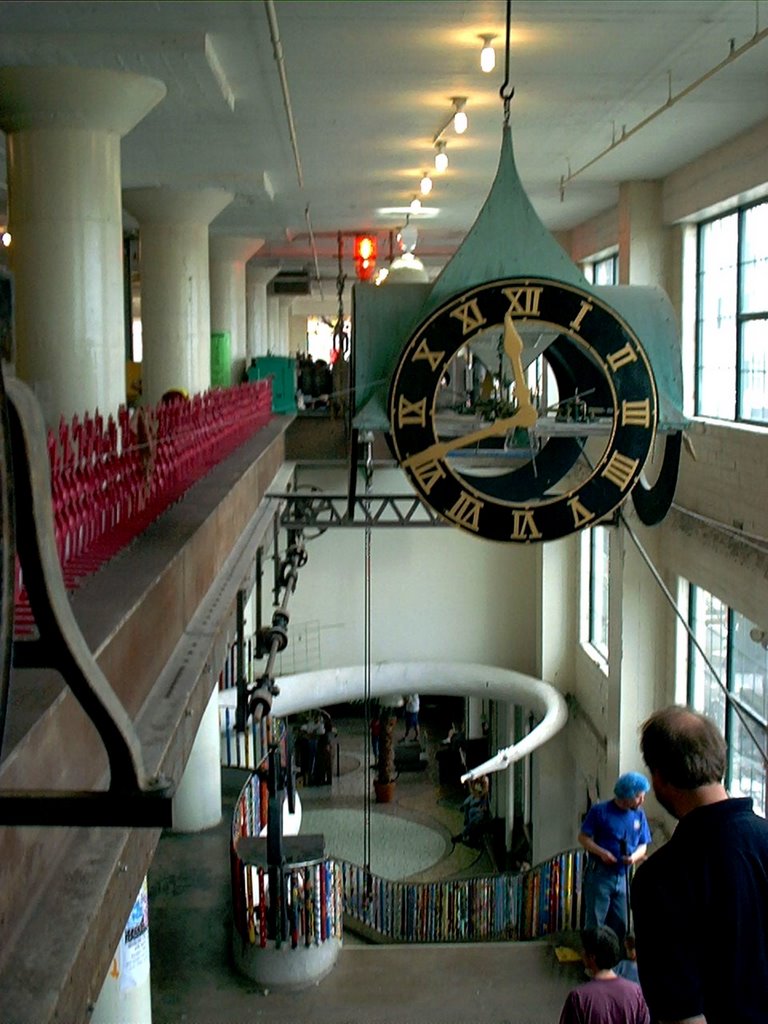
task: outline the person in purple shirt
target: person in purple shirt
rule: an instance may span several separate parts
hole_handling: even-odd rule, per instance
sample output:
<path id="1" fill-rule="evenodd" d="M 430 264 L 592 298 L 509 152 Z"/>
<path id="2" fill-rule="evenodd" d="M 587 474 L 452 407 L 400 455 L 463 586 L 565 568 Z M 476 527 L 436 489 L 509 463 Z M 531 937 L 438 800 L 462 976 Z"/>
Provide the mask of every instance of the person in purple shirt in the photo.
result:
<path id="1" fill-rule="evenodd" d="M 634 982 L 618 976 L 613 969 L 620 958 L 620 947 L 618 938 L 611 928 L 603 926 L 582 931 L 583 958 L 586 969 L 592 976 L 590 981 L 573 989 L 567 996 L 560 1017 L 560 1024 L 650 1024 L 650 1015 L 639 985 Z"/>
<path id="2" fill-rule="evenodd" d="M 628 929 L 629 905 L 628 881 L 630 869 L 645 857 L 651 834 L 642 806 L 651 784 L 645 776 L 637 772 L 628 772 L 620 776 L 615 785 L 613 799 L 592 805 L 583 822 L 577 840 L 589 854 L 582 887 L 584 906 L 584 928 L 591 928 L 606 925 L 614 930 L 622 944 Z"/>

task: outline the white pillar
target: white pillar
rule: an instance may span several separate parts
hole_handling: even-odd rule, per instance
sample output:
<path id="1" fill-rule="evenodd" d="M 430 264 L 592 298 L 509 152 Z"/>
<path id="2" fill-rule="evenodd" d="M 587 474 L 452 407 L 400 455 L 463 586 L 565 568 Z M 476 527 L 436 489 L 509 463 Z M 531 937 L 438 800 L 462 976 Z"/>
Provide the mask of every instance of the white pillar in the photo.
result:
<path id="1" fill-rule="evenodd" d="M 275 356 L 283 354 L 280 345 L 280 303 L 279 296 L 267 293 L 267 338 L 268 342 L 267 349 L 268 354 Z"/>
<path id="2" fill-rule="evenodd" d="M 0 126 L 6 132 L 9 191 L 9 228 L 13 239 L 10 258 L 14 276 L 16 311 L 17 374 L 35 390 L 48 425 L 56 426 L 60 417 L 98 408 L 105 415 L 115 413 L 126 397 L 125 376 L 126 351 L 124 323 L 120 141 L 165 95 L 165 85 L 158 80 L 129 73 L 93 69 L 16 67 L 0 69 Z"/>
<path id="3" fill-rule="evenodd" d="M 664 287 L 666 258 L 667 236 L 662 217 L 662 186 L 660 181 L 632 181 L 621 183 L 619 189 L 619 284 L 626 284 Z"/>
<path id="4" fill-rule="evenodd" d="M 475 697 L 468 697 L 466 700 L 466 714 L 465 733 L 468 739 L 476 739 L 483 737 L 482 707 L 483 703 L 481 698 Z"/>
<path id="5" fill-rule="evenodd" d="M 218 688 L 214 689 L 202 718 L 194 743 L 181 780 L 173 799 L 172 817 L 174 830 L 180 832 L 196 832 L 213 827 L 219 823 L 222 814 L 221 787 L 220 736 L 218 704 Z"/>
<path id="6" fill-rule="evenodd" d="M 248 263 L 246 267 L 247 323 L 247 366 L 251 364 L 252 359 L 266 354 L 269 346 L 268 331 L 267 286 L 278 271 L 273 267 L 254 266 Z"/>
<path id="7" fill-rule="evenodd" d="M 89 1019 L 91 1024 L 150 1024 L 152 1019 L 151 1002 L 149 926 L 147 882 L 145 878 L 125 927 L 94 1009 Z"/>
<path id="8" fill-rule="evenodd" d="M 166 188 L 127 189 L 124 194 L 124 205 L 140 222 L 141 313 L 143 346 L 142 386 L 144 404 L 156 404 L 167 390 L 181 387 L 192 395 L 210 388 L 210 298 L 208 224 L 232 201 L 233 194 L 222 189 L 178 190 Z"/>
<path id="9" fill-rule="evenodd" d="M 281 355 L 293 355 L 296 353 L 291 351 L 291 310 L 293 307 L 293 295 L 281 295 L 279 304 L 280 312 L 280 343 L 281 347 L 280 352 Z"/>
<path id="10" fill-rule="evenodd" d="M 211 333 L 228 332 L 230 339 L 230 385 L 238 384 L 242 379 L 246 364 L 246 262 L 263 245 L 264 239 L 212 235 L 209 240 L 211 323 Z"/>

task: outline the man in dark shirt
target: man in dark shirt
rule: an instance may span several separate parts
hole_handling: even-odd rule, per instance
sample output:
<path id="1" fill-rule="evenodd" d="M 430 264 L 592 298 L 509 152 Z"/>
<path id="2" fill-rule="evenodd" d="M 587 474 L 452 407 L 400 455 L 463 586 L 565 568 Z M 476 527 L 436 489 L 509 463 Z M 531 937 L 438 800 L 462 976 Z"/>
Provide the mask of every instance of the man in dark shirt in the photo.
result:
<path id="1" fill-rule="evenodd" d="M 725 740 L 711 720 L 685 707 L 673 706 L 654 713 L 642 726 L 641 747 L 658 800 L 679 822 L 671 839 L 638 869 L 631 888 L 640 982 L 653 1019 L 663 1024 L 762 1024 L 768 1021 L 768 822 L 753 812 L 750 798 L 730 799 L 723 785 L 727 757 Z"/>

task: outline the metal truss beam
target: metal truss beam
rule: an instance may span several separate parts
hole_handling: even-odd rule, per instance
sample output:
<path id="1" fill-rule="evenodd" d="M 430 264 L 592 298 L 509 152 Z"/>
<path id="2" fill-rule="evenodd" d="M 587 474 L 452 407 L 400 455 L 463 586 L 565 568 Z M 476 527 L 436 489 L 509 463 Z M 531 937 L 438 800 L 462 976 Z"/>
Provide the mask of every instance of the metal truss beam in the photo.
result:
<path id="1" fill-rule="evenodd" d="M 414 495 L 381 495 L 355 496 L 352 500 L 348 494 L 331 494 L 323 492 L 314 492 L 310 494 L 300 493 L 268 494 L 270 498 L 277 500 L 281 503 L 280 525 L 288 529 L 324 531 L 329 528 L 404 527 L 442 527 L 448 524 L 427 507 Z"/>

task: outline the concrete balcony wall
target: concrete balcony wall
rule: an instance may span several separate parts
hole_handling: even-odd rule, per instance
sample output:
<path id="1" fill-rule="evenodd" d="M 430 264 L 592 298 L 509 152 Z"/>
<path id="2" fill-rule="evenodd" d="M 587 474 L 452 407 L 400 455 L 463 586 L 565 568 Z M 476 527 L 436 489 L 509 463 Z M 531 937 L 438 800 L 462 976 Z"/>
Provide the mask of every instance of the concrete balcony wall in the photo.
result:
<path id="1" fill-rule="evenodd" d="M 72 609 L 94 657 L 133 720 L 149 775 L 162 774 L 178 783 L 235 630 L 234 605 L 238 587 L 253 587 L 255 551 L 265 536 L 271 545 L 271 511 L 263 496 L 285 470 L 284 434 L 290 418 L 278 417 L 204 477 L 126 549 L 93 576 L 71 597 Z M 26 828 L 0 828 L 0 927 L 3 933 L 0 973 L 4 1020 L 28 1021 L 83 1020 L 99 993 L 126 918 L 149 867 L 161 830 L 154 828 Z M 0 789 L 104 788 L 108 780 L 107 761 L 99 736 L 62 678 L 57 673 L 27 670 L 13 672 Z"/>

